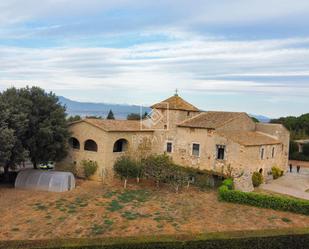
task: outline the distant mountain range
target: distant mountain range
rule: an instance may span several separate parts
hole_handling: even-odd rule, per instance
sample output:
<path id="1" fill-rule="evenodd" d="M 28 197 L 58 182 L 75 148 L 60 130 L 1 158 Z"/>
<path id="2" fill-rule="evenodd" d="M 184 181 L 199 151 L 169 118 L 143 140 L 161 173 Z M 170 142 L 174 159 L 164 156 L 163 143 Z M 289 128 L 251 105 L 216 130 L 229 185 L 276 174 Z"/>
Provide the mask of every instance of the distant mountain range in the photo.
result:
<path id="1" fill-rule="evenodd" d="M 85 102 L 74 101 L 69 99 L 62 96 L 58 96 L 59 100 L 61 104 L 66 106 L 67 112 L 70 116 L 78 115 L 83 116 L 101 116 L 105 118 L 110 110 L 112 110 L 114 114 L 116 119 L 126 119 L 127 115 L 131 113 L 141 113 L 141 107 L 136 105 L 118 104 L 101 103 Z M 248 114 L 251 116 L 257 118 L 261 122 L 269 122 L 271 118 L 264 116 L 260 115 Z M 152 110 L 148 107 L 142 107 L 143 114 L 145 111 L 149 113 Z"/>

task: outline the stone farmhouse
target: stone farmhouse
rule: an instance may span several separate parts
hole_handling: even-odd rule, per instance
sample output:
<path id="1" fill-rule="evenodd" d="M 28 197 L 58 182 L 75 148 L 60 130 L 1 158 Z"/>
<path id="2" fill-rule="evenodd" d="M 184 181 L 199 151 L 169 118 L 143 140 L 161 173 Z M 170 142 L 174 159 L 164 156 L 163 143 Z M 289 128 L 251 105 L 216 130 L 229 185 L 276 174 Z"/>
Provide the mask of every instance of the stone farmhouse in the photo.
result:
<path id="1" fill-rule="evenodd" d="M 175 94 L 174 96 L 152 106 L 152 111 L 148 118 L 140 121 L 136 120 L 116 120 L 84 119 L 70 124 L 69 128 L 72 134 L 70 141 L 70 153 L 63 163 L 74 163 L 80 169 L 80 162 L 85 159 L 98 162 L 99 168 L 96 174 L 96 179 L 112 179 L 114 162 L 118 157 L 127 153 L 135 156 L 142 155 L 168 153 L 176 163 L 185 166 L 221 173 L 231 172 L 235 175 L 246 175 L 249 180 L 253 171 L 260 171 L 266 178 L 274 165 L 285 170 L 288 164 L 289 131 L 279 124 L 273 124 L 255 123 L 246 113 L 242 112 L 202 111 Z"/>

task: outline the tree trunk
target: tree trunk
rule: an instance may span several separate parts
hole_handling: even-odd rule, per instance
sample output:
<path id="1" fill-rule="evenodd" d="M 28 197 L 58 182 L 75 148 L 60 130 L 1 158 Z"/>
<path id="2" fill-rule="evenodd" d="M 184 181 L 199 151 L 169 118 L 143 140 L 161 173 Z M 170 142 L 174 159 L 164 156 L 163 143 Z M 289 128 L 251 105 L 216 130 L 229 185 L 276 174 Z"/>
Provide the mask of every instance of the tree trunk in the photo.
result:
<path id="1" fill-rule="evenodd" d="M 187 184 L 187 189 L 189 189 L 190 183 L 190 181 L 188 181 Z"/>
<path id="2" fill-rule="evenodd" d="M 125 179 L 124 183 L 124 187 L 126 190 L 127 184 L 127 179 Z"/>
<path id="3" fill-rule="evenodd" d="M 9 182 L 9 165 L 5 165 L 4 168 L 4 180 L 5 182 Z"/>
<path id="4" fill-rule="evenodd" d="M 137 180 L 137 184 L 138 183 L 140 182 L 140 178 L 138 176 L 136 180 Z"/>
<path id="5" fill-rule="evenodd" d="M 36 161 L 32 161 L 33 167 L 35 169 L 37 169 L 37 162 Z"/>

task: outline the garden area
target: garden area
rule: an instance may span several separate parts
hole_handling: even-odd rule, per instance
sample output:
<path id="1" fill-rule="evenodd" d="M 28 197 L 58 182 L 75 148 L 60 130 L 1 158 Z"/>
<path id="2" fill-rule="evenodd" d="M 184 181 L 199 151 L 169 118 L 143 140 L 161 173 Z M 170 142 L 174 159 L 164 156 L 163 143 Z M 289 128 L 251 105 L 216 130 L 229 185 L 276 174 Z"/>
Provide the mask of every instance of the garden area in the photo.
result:
<path id="1" fill-rule="evenodd" d="M 79 180 L 75 190 L 63 193 L 37 192 L 1 187 L 0 192 L 0 198 L 7 201 L 0 203 L 0 210 L 1 214 L 0 221 L 0 240 L 29 240 L 60 238 L 105 237 L 147 236 L 154 235 L 192 234 L 229 231 L 274 229 L 285 228 L 304 228 L 309 226 L 309 216 L 304 215 L 219 201 L 217 191 L 211 189 L 202 191 L 194 186 L 176 193 L 163 184 L 159 189 L 148 180 L 141 180 L 138 184 L 132 179 L 127 182 L 127 188 L 123 189 L 123 181 L 116 180 L 110 185 L 103 185 L 97 182 Z"/>

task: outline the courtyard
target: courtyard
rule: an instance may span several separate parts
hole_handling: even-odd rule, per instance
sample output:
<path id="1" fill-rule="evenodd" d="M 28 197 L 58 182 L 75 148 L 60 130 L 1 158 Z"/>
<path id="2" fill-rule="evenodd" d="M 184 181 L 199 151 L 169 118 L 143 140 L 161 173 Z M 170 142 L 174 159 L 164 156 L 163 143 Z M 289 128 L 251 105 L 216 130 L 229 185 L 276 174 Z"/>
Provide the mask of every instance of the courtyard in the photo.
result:
<path id="1" fill-rule="evenodd" d="M 216 190 L 201 191 L 192 187 L 176 194 L 165 187 L 158 189 L 148 182 L 144 181 L 137 185 L 130 182 L 127 190 L 122 189 L 123 183 L 117 180 L 111 185 L 103 185 L 97 182 L 85 181 L 78 181 L 77 188 L 69 192 L 57 193 L 21 190 L 2 186 L 0 190 L 0 199 L 5 201 L 0 202 L 0 240 L 46 239 L 59 238 L 128 236 L 171 234 L 187 234 L 247 230 L 257 230 L 287 228 L 301 228 L 308 227 L 309 217 L 303 215 L 223 202 L 218 201 Z"/>
<path id="2" fill-rule="evenodd" d="M 295 171 L 291 173 L 287 173 L 281 177 L 275 180 L 273 180 L 265 184 L 262 184 L 259 188 L 263 190 L 269 191 L 281 194 L 287 195 L 298 198 L 309 200 L 309 168 L 302 168 L 300 173 L 296 173 Z"/>

